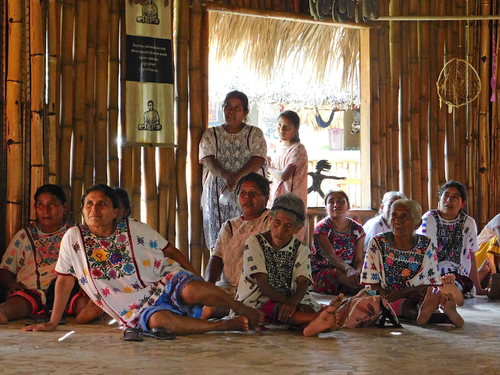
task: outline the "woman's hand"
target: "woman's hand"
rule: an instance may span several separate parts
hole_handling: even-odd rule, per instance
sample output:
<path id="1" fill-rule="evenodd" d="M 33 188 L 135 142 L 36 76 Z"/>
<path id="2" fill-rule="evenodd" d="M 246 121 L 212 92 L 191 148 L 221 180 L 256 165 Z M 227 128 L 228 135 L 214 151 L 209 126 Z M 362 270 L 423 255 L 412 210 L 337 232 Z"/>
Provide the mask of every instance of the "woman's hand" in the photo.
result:
<path id="1" fill-rule="evenodd" d="M 278 320 L 281 322 L 287 323 L 292 316 L 294 315 L 297 310 L 298 303 L 292 298 L 287 298 L 285 302 L 281 303 L 279 306 L 278 316 Z"/>
<path id="2" fill-rule="evenodd" d="M 235 173 L 233 173 L 225 171 L 224 175 L 222 176 L 227 186 L 230 191 L 234 191 L 235 188 L 239 179 L 239 176 Z"/>
<path id="3" fill-rule="evenodd" d="M 44 332 L 51 332 L 55 330 L 57 328 L 58 324 L 49 322 L 48 323 L 44 323 L 36 325 L 27 325 L 29 326 L 23 328 L 23 331 Z"/>
<path id="4" fill-rule="evenodd" d="M 352 267 L 348 266 L 346 270 L 346 276 L 351 288 L 355 288 L 359 286 L 360 282 L 360 273 Z M 351 286 L 351 285 L 355 285 L 353 286 Z"/>

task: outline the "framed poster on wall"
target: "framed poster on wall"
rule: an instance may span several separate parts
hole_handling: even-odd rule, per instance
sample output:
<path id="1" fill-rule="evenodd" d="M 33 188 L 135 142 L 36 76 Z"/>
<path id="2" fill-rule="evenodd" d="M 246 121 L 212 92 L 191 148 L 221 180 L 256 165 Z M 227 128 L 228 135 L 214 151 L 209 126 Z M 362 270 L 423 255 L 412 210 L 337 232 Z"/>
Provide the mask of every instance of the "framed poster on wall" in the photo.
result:
<path id="1" fill-rule="evenodd" d="M 122 141 L 122 146 L 159 146 L 174 147 L 174 97 L 172 47 L 172 16 L 171 5 L 164 6 L 162 1 L 158 5 L 152 0 L 148 0 L 144 5 L 131 3 L 127 1 L 125 14 L 126 18 L 126 101 L 122 110 L 125 111 L 126 124 L 123 128 Z"/>

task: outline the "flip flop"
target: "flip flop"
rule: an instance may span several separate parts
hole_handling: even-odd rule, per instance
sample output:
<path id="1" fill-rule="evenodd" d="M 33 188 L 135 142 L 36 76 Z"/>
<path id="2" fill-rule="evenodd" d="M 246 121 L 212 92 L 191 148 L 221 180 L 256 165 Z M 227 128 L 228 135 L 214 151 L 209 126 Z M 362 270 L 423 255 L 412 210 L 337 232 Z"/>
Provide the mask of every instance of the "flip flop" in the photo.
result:
<path id="1" fill-rule="evenodd" d="M 147 337 L 151 337 L 156 339 L 159 340 L 172 340 L 176 338 L 177 337 L 173 334 L 169 333 L 162 327 L 157 327 L 159 328 L 154 328 L 146 332 L 143 332 L 143 335 Z"/>
<path id="2" fill-rule="evenodd" d="M 140 328 L 133 328 L 127 327 L 129 328 L 125 328 L 122 339 L 125 341 L 143 341 L 143 330 Z"/>

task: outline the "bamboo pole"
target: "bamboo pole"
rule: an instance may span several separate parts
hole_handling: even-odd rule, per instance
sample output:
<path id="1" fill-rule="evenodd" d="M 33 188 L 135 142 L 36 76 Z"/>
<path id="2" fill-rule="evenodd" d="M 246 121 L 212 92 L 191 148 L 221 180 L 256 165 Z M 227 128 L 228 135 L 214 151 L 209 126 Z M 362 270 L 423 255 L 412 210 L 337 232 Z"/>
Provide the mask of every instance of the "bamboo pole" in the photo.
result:
<path id="1" fill-rule="evenodd" d="M 174 43 L 175 47 L 177 102 L 177 117 L 176 132 L 178 148 L 176 150 L 177 196 L 177 229 L 185 231 L 188 227 L 188 214 L 187 199 L 186 176 L 187 136 L 188 120 L 188 60 L 189 38 L 189 8 L 187 2 L 180 0 L 176 0 L 176 16 L 177 20 L 176 37 Z M 188 237 L 187 233 L 181 233 L 178 237 L 178 249 L 188 258 Z"/>
<path id="2" fill-rule="evenodd" d="M 409 69 L 411 73 L 409 76 L 410 99 L 409 108 L 410 117 L 409 122 L 409 131 L 410 141 L 409 156 L 411 168 L 410 181 L 411 198 L 418 202 L 422 202 L 422 178 L 420 148 L 420 128 L 421 116 L 420 95 L 421 89 L 420 68 L 418 54 L 419 37 L 418 32 L 419 26 L 417 22 L 408 23 L 410 44 L 409 53 Z M 410 14 L 418 14 L 420 10 L 419 0 L 410 0 Z"/>
<path id="3" fill-rule="evenodd" d="M 370 174 L 371 182 L 371 200 L 370 207 L 376 210 L 380 205 L 381 197 L 380 150 L 380 90 L 380 82 L 379 77 L 383 77 L 379 74 L 380 70 L 380 65 L 378 49 L 381 42 L 379 38 L 379 30 L 370 30 L 368 39 L 369 45 L 361 47 L 364 49 L 369 49 L 370 63 L 370 85 L 371 89 L 370 112 L 371 113 L 370 120 L 370 162 L 371 170 Z M 363 41 L 365 37 L 360 40 Z"/>
<path id="4" fill-rule="evenodd" d="M 446 180 L 457 180 L 455 166 L 456 162 L 455 147 L 455 126 L 454 122 L 455 118 L 456 109 L 454 106 L 451 113 L 446 107 L 445 136 L 445 170 L 447 171 Z M 453 22 L 447 22 L 446 25 L 445 52 L 445 63 L 456 57 L 455 51 L 455 47 L 453 39 Z M 447 2 L 447 6 L 446 13 L 452 12 L 455 7 L 455 3 L 453 4 Z"/>
<path id="5" fill-rule="evenodd" d="M 420 78 L 420 112 L 421 114 L 419 127 L 421 172 L 421 197 L 420 202 L 423 212 L 427 212 L 430 206 L 428 189 L 430 177 L 428 171 L 428 150 L 429 146 L 428 125 L 430 121 L 429 108 L 429 100 L 431 83 L 430 74 L 430 45 L 431 35 L 429 22 L 419 22 L 418 53 Z M 429 0 L 422 0 L 420 3 L 420 15 L 428 15 L 430 11 L 430 7 Z"/>
<path id="6" fill-rule="evenodd" d="M 481 227 L 485 225 L 488 221 L 489 194 L 490 188 L 488 185 L 490 170 L 490 151 L 489 142 L 490 138 L 489 121 L 489 93 L 490 69 L 491 60 L 490 51 L 490 30 L 488 21 L 481 21 L 480 32 L 480 38 L 481 62 L 479 68 L 479 73 L 481 80 L 481 85 L 483 89 L 479 96 L 479 180 L 478 221 Z M 480 4 L 482 15 L 489 15 L 491 6 L 489 0 L 482 0 Z"/>
<path id="7" fill-rule="evenodd" d="M 62 4 L 64 0 L 56 0 L 55 9 L 56 12 L 55 17 L 56 21 L 55 30 L 56 37 L 55 38 L 57 43 L 52 47 L 57 51 L 56 70 L 56 75 L 55 84 L 55 108 L 54 108 L 56 120 L 56 147 L 54 148 L 55 152 L 54 156 L 56 159 L 55 163 L 56 169 L 57 180 L 59 184 L 60 178 L 61 178 L 59 173 L 60 169 L 60 163 L 59 165 L 60 155 L 61 123 L 62 110 L 61 105 L 62 90 L 61 86 L 62 78 L 62 47 L 63 45 L 61 35 L 63 27 L 61 23 L 62 17 Z"/>
<path id="8" fill-rule="evenodd" d="M 169 216 L 171 213 L 169 205 L 170 204 L 169 197 L 171 193 L 175 191 L 175 178 L 173 181 L 169 180 L 170 169 L 174 167 L 173 161 L 169 159 L 169 150 L 165 148 L 159 148 L 159 160 L 158 183 L 158 196 L 159 206 L 161 209 L 159 212 L 159 233 L 165 238 L 169 239 L 168 234 Z M 172 214 L 175 220 L 175 202 L 174 203 L 174 209 Z M 173 237 L 171 242 L 175 244 L 175 237 Z M 173 19 L 173 15 L 171 12 L 171 16 Z M 171 10 L 173 13 L 173 6 Z M 171 34 L 173 36 L 173 29 Z"/>
<path id="9" fill-rule="evenodd" d="M 168 207 L 167 238 L 169 242 L 176 244 L 177 233 L 176 229 L 177 213 L 177 176 L 175 168 L 175 154 L 173 148 L 169 148 L 166 150 L 166 154 L 168 177 L 169 184 Z"/>
<path id="10" fill-rule="evenodd" d="M 142 206 L 141 195 L 142 197 L 141 188 L 142 160 L 142 148 L 138 147 L 134 147 L 132 150 L 132 188 L 131 192 L 132 208 L 131 216 L 137 219 L 142 221 Z"/>
<path id="11" fill-rule="evenodd" d="M 167 230 L 168 226 L 169 204 L 169 190 L 168 169 L 169 165 L 168 154 L 167 148 L 161 147 L 159 150 L 159 160 L 158 183 L 158 205 L 161 209 L 159 210 L 158 225 L 158 232 L 166 239 L 168 234 Z"/>
<path id="12" fill-rule="evenodd" d="M 381 196 L 388 190 L 387 173 L 388 160 L 386 155 L 387 145 L 390 144 L 387 139 L 388 131 L 387 127 L 388 125 L 388 111 L 390 100 L 388 97 L 390 81 L 390 68 L 388 52 L 388 42 L 389 26 L 386 22 L 378 31 L 378 43 L 379 77 L 379 86 L 378 90 L 379 94 L 379 151 L 379 164 L 380 162 L 379 173 L 380 195 Z M 388 3 L 382 0 L 379 3 L 381 14 L 388 14 Z M 372 204 L 374 202 L 372 198 Z"/>
<path id="13" fill-rule="evenodd" d="M 458 180 L 467 186 L 468 182 L 467 169 L 467 128 L 466 124 L 467 118 L 466 106 L 462 106 L 455 111 L 456 118 L 455 125 L 457 138 L 456 159 L 456 171 Z M 457 57 L 465 61 L 465 46 L 467 45 L 465 39 L 465 22 L 454 22 L 453 38 L 458 46 L 458 49 Z M 458 0 L 456 8 L 457 15 L 465 15 L 465 0 Z"/>
<path id="14" fill-rule="evenodd" d="M 5 132 L 7 159 L 7 179 L 9 182 L 6 187 L 6 228 L 5 243 L 8 244 L 12 238 L 22 226 L 21 214 L 22 188 L 23 175 L 22 168 L 19 167 L 22 162 L 23 149 L 22 128 L 22 78 L 23 56 L 23 11 L 22 2 L 9 2 L 7 9 L 8 29 L 9 41 L 7 59 L 7 65 L 9 68 L 7 72 L 6 93 L 6 132 Z"/>
<path id="15" fill-rule="evenodd" d="M 90 0 L 89 7 L 88 27 L 87 38 L 87 60 L 85 76 L 85 117 L 86 133 L 84 159 L 84 191 L 94 184 L 94 161 L 95 135 L 95 110 L 96 106 L 95 101 L 96 57 L 97 35 L 98 0 Z"/>
<path id="16" fill-rule="evenodd" d="M 208 12 L 203 12 L 203 18 L 202 39 L 207 45 L 201 49 L 201 51 L 203 58 L 201 59 L 203 80 L 201 88 L 203 93 L 203 98 L 209 98 L 209 85 L 208 81 L 209 71 L 209 49 L 208 45 L 209 35 L 209 22 L 210 18 Z M 210 256 L 210 252 L 208 248 L 204 242 L 204 238 L 202 235 L 203 247 L 203 263 L 202 270 L 206 269 Z M 206 105 L 202 107 L 203 109 L 203 125 L 208 128 L 208 105 Z"/>
<path id="17" fill-rule="evenodd" d="M 190 101 L 189 116 L 190 120 L 189 133 L 189 154 L 190 188 L 188 194 L 190 203 L 189 210 L 189 214 L 191 226 L 190 239 L 190 248 L 191 262 L 194 268 L 201 272 L 202 264 L 203 228 L 203 223 L 201 211 L 201 168 L 198 157 L 199 151 L 199 143 L 206 124 L 207 123 L 203 117 L 203 108 L 208 107 L 208 97 L 204 96 L 204 92 L 198 88 L 203 87 L 203 80 L 208 78 L 203 75 L 203 64 L 202 59 L 208 59 L 208 39 L 201 39 L 204 35 L 202 31 L 203 27 L 203 17 L 201 5 L 195 2 L 190 11 L 189 24 L 190 39 L 189 50 L 189 81 Z"/>
<path id="18" fill-rule="evenodd" d="M 45 53 L 43 11 L 41 1 L 30 0 L 30 10 L 29 25 L 30 41 L 29 45 L 30 51 L 30 73 L 31 81 L 30 85 L 31 137 L 30 145 L 31 149 L 30 155 L 31 161 L 31 176 L 30 207 L 34 207 L 34 202 L 33 198 L 36 191 L 44 182 L 44 160 L 43 156 L 44 128 L 44 103 L 45 81 Z M 33 209 L 31 215 L 31 219 L 35 221 L 36 217 Z"/>
<path id="19" fill-rule="evenodd" d="M 400 136 L 399 150 L 400 180 L 401 191 L 408 197 L 412 197 L 411 193 L 411 181 L 410 148 L 410 93 L 409 50 L 409 43 L 401 43 L 401 62 L 400 85 L 400 122 L 399 126 L 400 130 L 399 138 Z M 405 23 L 401 25 L 401 39 L 403 42 L 409 40 L 410 35 L 409 24 Z M 403 14 L 407 14 L 409 10 L 409 6 L 408 2 L 403 2 L 402 9 Z"/>
<path id="20" fill-rule="evenodd" d="M 444 159 L 445 151 L 444 147 L 445 141 L 445 132 L 446 114 L 447 108 L 444 104 L 442 109 L 441 107 L 438 112 L 437 127 L 437 148 L 436 153 L 437 155 L 438 187 L 445 183 L 446 179 L 445 174 L 445 164 Z M 438 62 L 438 71 L 440 72 L 444 65 L 444 53 L 446 29 L 446 22 L 443 21 L 438 23 L 438 36 L 436 58 Z M 437 7 L 438 14 L 444 14 L 446 11 L 446 2 L 438 2 Z"/>
<path id="21" fill-rule="evenodd" d="M 122 147 L 120 144 L 120 165 L 119 163 L 120 171 L 120 186 L 130 194 L 133 192 L 133 152 L 131 147 Z M 121 93 L 121 108 L 126 108 L 126 53 L 121 53 L 120 67 L 121 69 L 120 81 Z M 126 36 L 125 5 L 121 9 L 121 29 L 120 40 L 121 46 L 120 51 L 125 51 L 126 45 Z M 124 110 L 120 111 L 121 118 L 120 129 L 120 136 L 124 136 L 127 123 L 126 120 L 126 111 Z M 136 212 L 140 212 L 140 204 L 137 208 Z M 131 214 L 135 211 L 133 205 Z M 136 218 L 140 219 L 140 216 Z"/>
<path id="22" fill-rule="evenodd" d="M 70 192 L 70 171 L 71 149 L 71 144 L 73 125 L 73 63 L 72 59 L 75 0 L 63 0 L 62 11 L 62 19 L 61 24 L 62 28 L 61 51 L 61 106 L 60 104 L 61 115 L 59 149 L 59 183 L 67 195 L 68 199 L 71 199 Z"/>
<path id="23" fill-rule="evenodd" d="M 469 178 L 468 182 L 469 202 L 468 201 L 469 214 L 474 217 L 477 217 L 477 197 L 478 171 L 477 173 L 478 147 L 477 143 L 478 135 L 478 100 L 475 100 L 467 105 L 468 113 L 467 131 L 468 143 L 468 170 L 467 170 Z M 467 61 L 477 68 L 479 60 L 479 50 L 473 47 L 477 45 L 478 39 L 478 26 L 476 22 L 469 22 L 467 29 L 467 44 L 468 48 L 467 53 Z M 467 14 L 473 14 L 477 13 L 475 3 L 472 2 L 468 2 Z"/>
<path id="24" fill-rule="evenodd" d="M 158 230 L 158 197 L 156 175 L 156 147 L 143 147 L 143 181 L 145 194 L 146 216 L 146 223 L 155 230 Z"/>
<path id="25" fill-rule="evenodd" d="M 435 84 L 438 78 L 441 65 L 437 58 L 438 52 L 438 44 L 436 36 L 438 33 L 438 23 L 430 23 L 430 36 L 429 43 L 430 55 L 434 57 L 430 59 L 429 64 L 430 94 L 428 131 L 429 145 L 429 157 L 428 173 L 430 181 L 428 188 L 428 198 L 429 209 L 436 208 L 437 206 L 436 193 L 439 188 L 439 177 L 438 172 L 439 166 L 438 157 L 438 122 L 439 100 Z M 436 10 L 436 3 L 433 3 L 431 13 Z"/>
<path id="26" fill-rule="evenodd" d="M 95 182 L 107 184 L 107 137 L 107 121 L 108 99 L 107 95 L 108 81 L 108 50 L 109 28 L 109 0 L 98 0 L 97 46 L 96 51 L 96 91 L 95 99 L 96 103 L 95 122 L 95 136 L 99 141 L 95 143 Z"/>
<path id="27" fill-rule="evenodd" d="M 85 119 L 85 96 L 80 94 L 85 92 L 85 76 L 87 60 L 87 37 L 89 10 L 89 4 L 88 0 L 76 0 L 75 17 L 75 42 L 74 65 L 74 85 L 73 120 L 72 165 L 71 172 L 71 210 L 73 214 L 73 218 L 76 222 L 80 217 L 80 202 L 83 191 L 84 173 L 84 161 L 85 147 L 86 128 Z"/>
<path id="28" fill-rule="evenodd" d="M 496 85 L 493 85 L 492 92 L 495 96 L 496 101 L 492 103 L 492 149 L 492 153 L 491 157 L 492 163 L 492 171 L 500 171 L 500 163 L 498 159 L 500 158 L 500 137 L 499 111 L 498 82 L 499 64 L 498 57 L 500 42 L 500 29 L 497 21 L 493 31 L 496 35 L 496 44 L 492 46 L 493 48 L 492 55 L 494 51 L 496 54 L 495 65 L 494 63 L 495 70 L 492 69 L 492 75 L 494 74 L 496 78 Z M 497 173 L 491 173 L 491 181 L 490 186 L 496 187 L 495 189 L 495 193 L 490 196 L 491 200 L 490 205 L 490 217 L 493 217 L 493 214 L 500 212 L 500 205 L 499 190 L 500 178 Z M 497 4 L 497 12 L 500 4 Z"/>
<path id="29" fill-rule="evenodd" d="M 389 150 L 388 154 L 390 165 L 388 165 L 388 175 L 392 177 L 388 185 L 388 190 L 399 190 L 399 160 L 398 162 L 399 153 L 399 86 L 401 67 L 401 25 L 397 22 L 390 22 L 390 59 L 391 85 L 390 122 L 389 128 L 391 133 L 391 146 L 386 148 Z M 390 15 L 401 15 L 401 0 L 390 1 Z"/>
<path id="30" fill-rule="evenodd" d="M 47 164 L 48 182 L 54 184 L 58 183 L 58 165 L 57 161 L 58 149 L 58 105 L 59 101 L 57 94 L 59 90 L 57 84 L 59 81 L 58 67 L 59 63 L 59 42 L 58 33 L 60 16 L 58 17 L 56 0 L 48 0 L 48 22 L 47 26 L 48 32 L 48 59 L 47 63 L 48 67 L 48 98 L 46 114 L 47 118 L 46 130 L 44 138 L 45 149 L 44 154 L 47 159 Z"/>
<path id="31" fill-rule="evenodd" d="M 119 75 L 119 48 L 120 40 L 119 36 L 120 20 L 120 0 L 111 0 L 109 14 L 110 37 L 109 40 L 109 61 L 108 102 L 108 113 L 109 117 L 108 122 L 108 185 L 115 187 L 119 185 L 118 162 L 118 152 L 117 141 L 118 137 L 119 95 L 118 85 Z"/>

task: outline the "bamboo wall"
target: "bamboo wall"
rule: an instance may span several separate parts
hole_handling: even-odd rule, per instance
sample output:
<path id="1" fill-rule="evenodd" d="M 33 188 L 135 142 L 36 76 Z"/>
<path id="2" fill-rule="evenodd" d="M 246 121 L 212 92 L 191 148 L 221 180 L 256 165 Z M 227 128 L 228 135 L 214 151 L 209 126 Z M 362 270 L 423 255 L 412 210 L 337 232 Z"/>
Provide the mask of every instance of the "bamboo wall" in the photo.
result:
<path id="1" fill-rule="evenodd" d="M 118 108 L 126 108 L 126 97 L 118 95 L 118 86 L 124 87 L 124 56 L 119 55 L 119 44 L 123 42 L 123 0 L 49 0 L 44 2 L 9 0 L 2 7 L 10 21 L 1 41 L 2 52 L 1 71 L 6 84 L 2 89 L 2 127 L 4 138 L 0 156 L 0 220 L 1 239 L 6 242 L 30 217 L 31 197 L 40 184 L 50 182 L 60 184 L 68 194 L 74 219 L 80 220 L 79 197 L 90 184 L 102 182 L 123 187 L 130 193 L 133 206 L 132 217 L 141 218 L 141 198 L 146 208 L 146 221 L 190 257 L 196 268 L 200 269 L 207 252 L 203 244 L 200 208 L 201 176 L 198 160 L 198 143 L 208 118 L 208 16 L 200 1 L 174 0 L 174 45 L 176 96 L 176 149 L 134 148 L 115 147 L 117 130 L 124 117 Z M 399 190 L 422 203 L 424 210 L 437 205 L 436 190 L 448 179 L 455 179 L 467 184 L 471 196 L 469 211 L 481 227 L 500 210 L 498 173 L 500 132 L 497 104 L 489 102 L 491 70 L 491 33 L 498 33 L 497 21 L 438 21 L 419 22 L 379 21 L 366 32 L 368 42 L 362 56 L 369 53 L 370 61 L 361 61 L 372 72 L 365 83 L 371 87 L 367 99 L 371 132 L 371 161 L 372 207 L 377 208 L 384 191 Z M 443 64 L 453 57 L 467 58 L 478 70 L 483 80 L 483 95 L 468 106 L 455 109 L 449 114 L 446 107 L 440 108 L 435 83 Z M 423 15 L 498 14 L 496 1 L 482 0 L 475 9 L 472 1 L 458 0 L 456 5 L 447 7 L 448 2 L 425 0 L 391 0 L 380 0 L 381 15 Z M 231 11 L 299 20 L 313 21 L 307 11 L 308 0 L 229 0 L 208 2 L 208 6 L 226 7 Z M 40 65 L 47 64 L 49 80 L 47 86 Z M 141 171 L 146 195 L 141 197 Z M 7 34 L 9 50 L 4 51 Z M 47 29 L 48 39 L 42 38 Z M 41 51 L 49 51 L 47 58 Z"/>
<path id="2" fill-rule="evenodd" d="M 420 202 L 424 210 L 437 207 L 436 193 L 441 185 L 451 179 L 465 183 L 469 192 L 469 212 L 476 220 L 480 229 L 500 210 L 498 174 L 499 130 L 497 102 L 491 102 L 492 39 L 495 33 L 498 42 L 498 20 L 454 20 L 443 21 L 392 21 L 381 23 L 379 28 L 370 29 L 371 55 L 375 72 L 372 76 L 372 104 L 371 129 L 379 134 L 372 134 L 371 154 L 376 162 L 372 164 L 372 202 L 379 202 L 384 191 L 401 189 L 406 195 Z M 440 106 L 436 88 L 436 81 L 444 64 L 454 58 L 466 59 L 479 72 L 482 83 L 482 90 L 479 98 L 467 105 L 452 109 L 451 114 L 446 105 Z M 496 1 L 483 0 L 479 2 L 460 0 L 453 2 L 422 0 L 391 0 L 380 1 L 380 15 L 399 16 L 446 16 L 450 18 L 471 15 L 499 15 Z"/>

